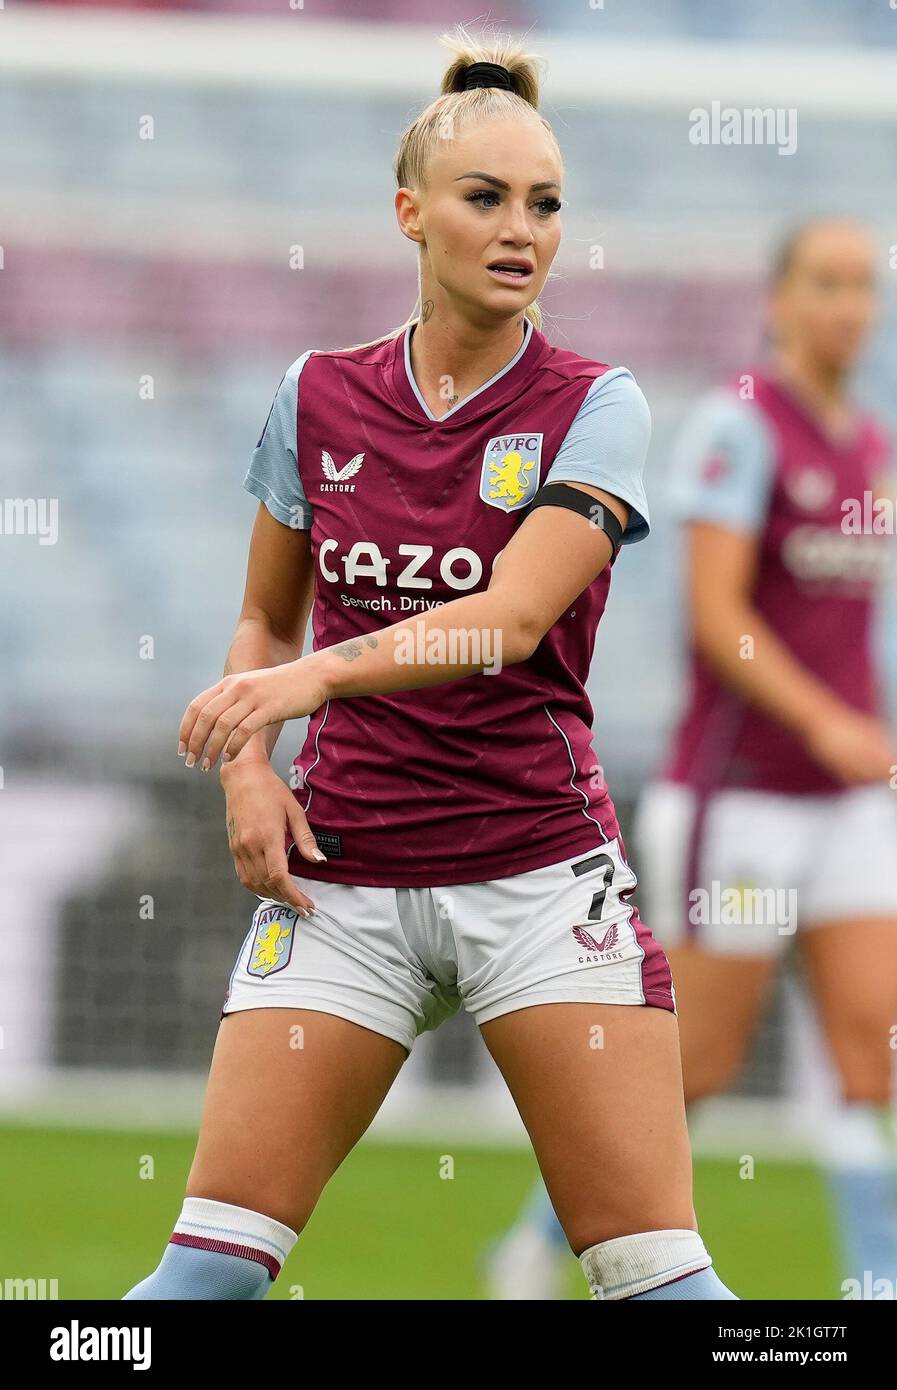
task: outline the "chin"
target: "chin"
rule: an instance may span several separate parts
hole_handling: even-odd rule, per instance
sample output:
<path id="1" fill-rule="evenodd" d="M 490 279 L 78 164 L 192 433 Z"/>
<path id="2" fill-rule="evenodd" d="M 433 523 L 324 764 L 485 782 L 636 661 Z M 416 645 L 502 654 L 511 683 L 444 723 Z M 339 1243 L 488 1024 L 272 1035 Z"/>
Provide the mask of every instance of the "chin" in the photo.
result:
<path id="1" fill-rule="evenodd" d="M 842 373 L 846 373 L 852 371 L 860 355 L 860 349 L 846 351 L 841 348 L 828 354 L 828 365 L 830 370 Z"/>

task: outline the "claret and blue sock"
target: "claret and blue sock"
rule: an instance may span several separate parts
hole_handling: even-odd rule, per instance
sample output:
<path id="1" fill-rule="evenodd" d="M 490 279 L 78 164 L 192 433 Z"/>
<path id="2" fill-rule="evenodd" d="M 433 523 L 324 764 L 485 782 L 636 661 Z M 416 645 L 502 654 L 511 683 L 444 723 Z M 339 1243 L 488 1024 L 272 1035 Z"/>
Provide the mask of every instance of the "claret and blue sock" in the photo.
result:
<path id="1" fill-rule="evenodd" d="M 265 1298 L 298 1237 L 289 1227 L 259 1212 L 210 1199 L 187 1197 L 161 1262 L 155 1271 L 124 1295 L 124 1300 L 259 1300 Z"/>

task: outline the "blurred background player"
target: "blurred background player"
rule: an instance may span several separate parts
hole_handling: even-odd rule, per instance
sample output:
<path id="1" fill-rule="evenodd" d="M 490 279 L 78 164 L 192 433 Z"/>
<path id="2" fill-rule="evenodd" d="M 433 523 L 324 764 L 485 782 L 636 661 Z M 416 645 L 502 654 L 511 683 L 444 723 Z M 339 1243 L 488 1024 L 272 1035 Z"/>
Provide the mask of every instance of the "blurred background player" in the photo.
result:
<path id="1" fill-rule="evenodd" d="M 794 932 L 840 1082 L 840 1102 L 818 1136 L 841 1236 L 844 1277 L 859 1281 L 897 1275 L 897 1163 L 892 1096 L 893 1033 L 897 1009 L 897 741 L 882 712 L 880 674 L 874 652 L 874 603 L 894 544 L 886 522 L 857 531 L 850 519 L 867 498 L 894 499 L 889 450 L 881 428 L 852 401 L 848 381 L 874 321 L 876 248 L 863 228 L 845 220 L 813 220 L 790 234 L 775 265 L 768 306 L 770 358 L 699 401 L 680 436 L 673 460 L 672 494 L 676 511 L 686 525 L 691 686 L 662 774 L 644 793 L 635 823 L 647 916 L 668 948 L 680 1018 L 686 1097 L 692 1103 L 734 1082 L 757 1025 L 779 957 Z M 493 1289 L 498 1297 L 559 1297 L 559 1233 L 544 1193 L 535 1192 L 528 1210 L 491 1257 Z"/>
<path id="2" fill-rule="evenodd" d="M 844 1277 L 897 1276 L 897 1162 L 892 1095 L 897 984 L 897 740 L 883 713 L 883 683 L 874 651 L 875 601 L 893 550 L 893 535 L 854 520 L 865 499 L 894 499 L 889 450 L 881 428 L 852 400 L 848 383 L 875 318 L 877 249 L 863 228 L 848 221 L 816 220 L 790 235 L 775 266 L 769 301 L 770 360 L 700 403 L 681 438 L 673 475 L 675 508 L 687 528 L 688 612 L 691 654 L 691 689 L 661 779 L 645 792 L 636 827 L 657 931 L 671 950 L 680 1016 L 687 1098 L 692 1102 L 726 1087 L 737 1077 L 780 955 L 793 933 L 840 1083 L 840 1102 L 819 1136 L 841 1237 Z M 746 912 L 726 912 L 720 898 L 725 891 L 740 893 Z"/>

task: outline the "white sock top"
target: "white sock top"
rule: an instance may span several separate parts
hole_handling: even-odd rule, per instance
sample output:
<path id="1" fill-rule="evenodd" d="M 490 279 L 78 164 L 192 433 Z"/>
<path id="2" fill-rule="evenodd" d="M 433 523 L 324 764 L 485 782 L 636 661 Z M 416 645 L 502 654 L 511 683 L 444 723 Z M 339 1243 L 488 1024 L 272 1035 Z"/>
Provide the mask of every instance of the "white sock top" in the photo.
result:
<path id="1" fill-rule="evenodd" d="M 686 1229 L 670 1229 L 633 1234 L 604 1242 L 591 1247 L 579 1257 L 594 1300 L 624 1300 L 709 1267 L 712 1263 L 698 1232 Z"/>
<path id="2" fill-rule="evenodd" d="M 245 1247 L 259 1252 L 280 1269 L 298 1239 L 297 1233 L 287 1226 L 268 1216 L 256 1211 L 211 1199 L 186 1197 L 174 1229 L 175 1233 L 188 1236 L 199 1245 L 209 1248 L 220 1248 L 224 1246 Z"/>

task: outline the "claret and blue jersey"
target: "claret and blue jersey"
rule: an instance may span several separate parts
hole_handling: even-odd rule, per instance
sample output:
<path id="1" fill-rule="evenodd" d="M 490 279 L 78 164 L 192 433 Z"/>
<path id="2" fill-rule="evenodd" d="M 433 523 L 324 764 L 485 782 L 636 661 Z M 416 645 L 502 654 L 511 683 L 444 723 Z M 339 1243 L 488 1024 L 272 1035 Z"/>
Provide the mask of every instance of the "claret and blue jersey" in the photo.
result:
<path id="1" fill-rule="evenodd" d="M 631 510 L 623 544 L 641 540 L 650 528 L 642 474 L 651 428 L 647 405 L 631 374 L 555 347 L 527 320 L 521 347 L 500 372 L 438 419 L 433 416 L 414 381 L 409 354 L 410 328 L 383 343 L 340 351 L 308 351 L 293 363 L 280 384 L 244 484 L 284 524 L 309 530 L 315 576 L 314 649 L 358 637 L 488 587 L 493 569 L 541 484 L 564 480 L 593 484 L 622 499 Z M 312 717 L 296 765 L 302 770 L 297 795 L 329 861 L 322 870 L 302 860 L 302 874 L 347 883 L 401 887 L 434 886 L 494 879 L 550 864 L 620 836 L 592 740 L 592 708 L 584 687 L 610 582 L 609 564 L 550 630 L 529 660 L 430 688 L 326 702 Z"/>

